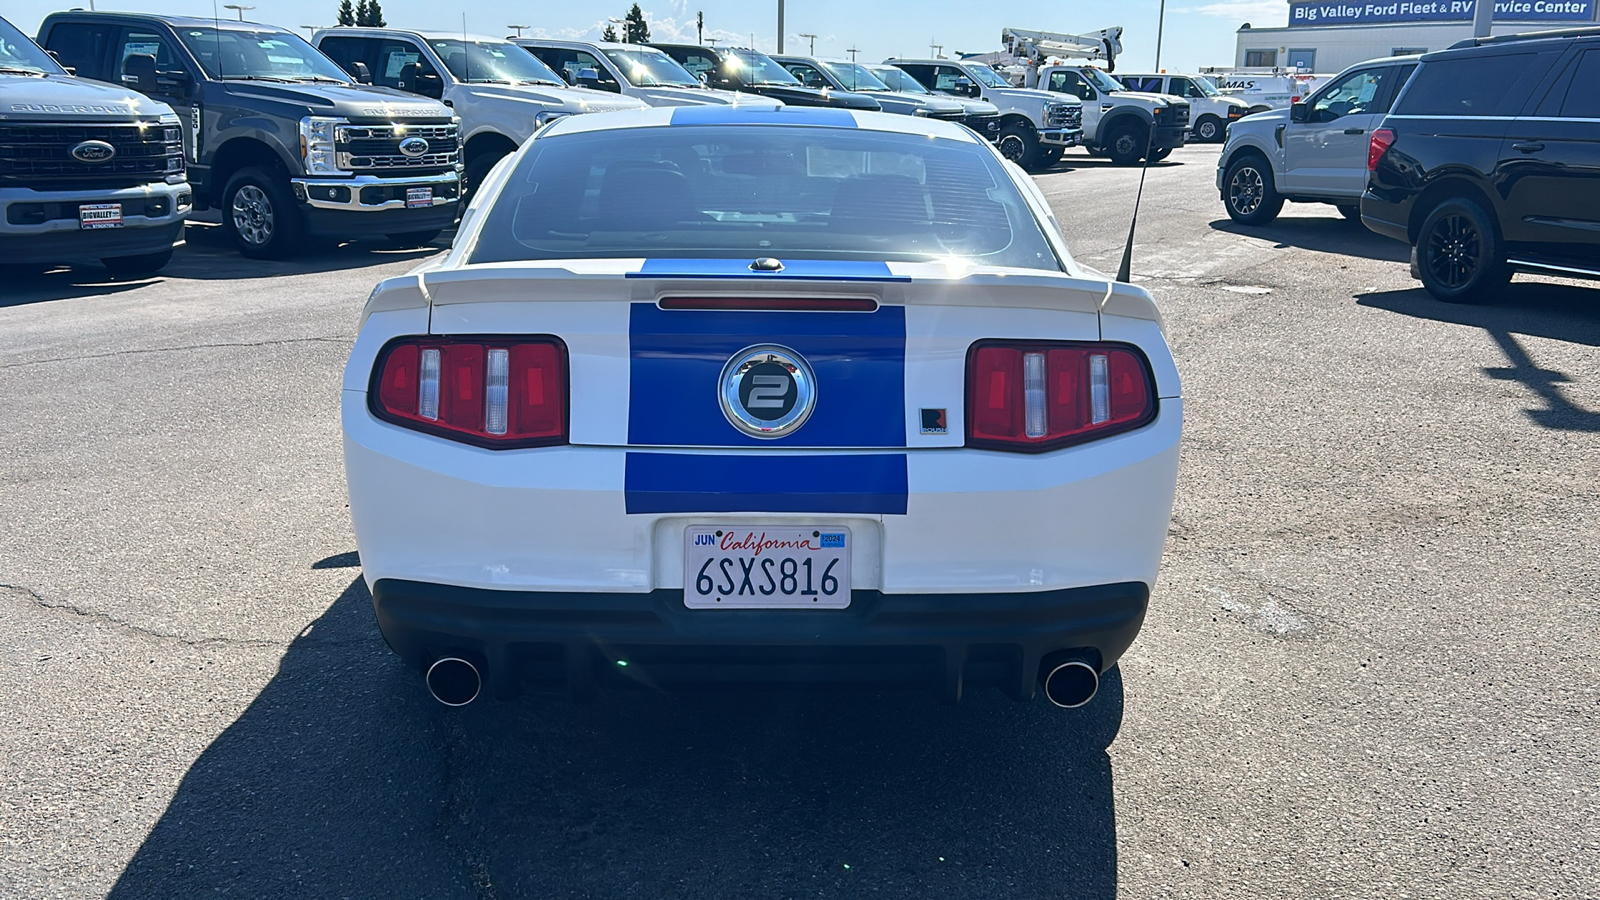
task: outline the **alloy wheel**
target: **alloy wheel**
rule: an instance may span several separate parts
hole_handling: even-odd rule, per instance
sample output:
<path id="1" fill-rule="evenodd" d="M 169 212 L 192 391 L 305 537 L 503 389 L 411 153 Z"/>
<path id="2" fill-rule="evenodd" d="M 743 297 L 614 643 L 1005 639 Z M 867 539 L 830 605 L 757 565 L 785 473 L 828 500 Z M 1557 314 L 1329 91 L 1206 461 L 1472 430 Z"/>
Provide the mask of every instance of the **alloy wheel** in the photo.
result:
<path id="1" fill-rule="evenodd" d="M 1480 267 L 1481 237 L 1475 222 L 1465 215 L 1453 214 L 1439 219 L 1429 235 L 1426 248 L 1425 264 L 1439 284 L 1450 289 L 1462 288 L 1471 282 Z"/>
<path id="2" fill-rule="evenodd" d="M 1253 214 L 1262 204 L 1264 197 L 1264 185 L 1261 174 L 1256 168 L 1245 166 L 1236 170 L 1229 184 L 1229 204 L 1237 214 L 1247 216 Z"/>
<path id="3" fill-rule="evenodd" d="M 258 246 L 265 245 L 271 241 L 275 228 L 274 213 L 270 199 L 261 188 L 253 184 L 245 184 L 235 194 L 231 209 L 232 219 L 236 233 L 247 243 Z"/>
<path id="4" fill-rule="evenodd" d="M 1120 156 L 1130 156 L 1134 154 L 1138 151 L 1137 141 L 1131 133 L 1124 132 L 1115 139 L 1113 146 L 1115 153 Z"/>

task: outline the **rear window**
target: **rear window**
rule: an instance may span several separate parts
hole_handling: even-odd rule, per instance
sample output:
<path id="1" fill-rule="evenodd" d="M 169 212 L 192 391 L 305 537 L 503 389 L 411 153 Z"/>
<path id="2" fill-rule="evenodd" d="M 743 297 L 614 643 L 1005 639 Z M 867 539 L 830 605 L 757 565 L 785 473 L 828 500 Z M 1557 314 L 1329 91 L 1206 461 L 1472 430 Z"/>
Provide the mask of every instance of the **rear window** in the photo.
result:
<path id="1" fill-rule="evenodd" d="M 687 258 L 761 257 L 834 260 L 919 261 L 961 258 L 978 264 L 1056 270 L 1062 269 L 1035 217 L 991 150 L 979 144 L 898 134 L 822 127 L 707 125 L 592 132 L 536 139 L 494 204 L 472 256 L 472 262 L 618 257 Z"/>
<path id="2" fill-rule="evenodd" d="M 1525 95 L 1512 93 L 1512 89 L 1537 59 L 1538 53 L 1478 56 L 1450 58 L 1425 63 L 1412 81 L 1395 112 L 1400 115 L 1467 116 L 1509 115 L 1515 113 Z"/>

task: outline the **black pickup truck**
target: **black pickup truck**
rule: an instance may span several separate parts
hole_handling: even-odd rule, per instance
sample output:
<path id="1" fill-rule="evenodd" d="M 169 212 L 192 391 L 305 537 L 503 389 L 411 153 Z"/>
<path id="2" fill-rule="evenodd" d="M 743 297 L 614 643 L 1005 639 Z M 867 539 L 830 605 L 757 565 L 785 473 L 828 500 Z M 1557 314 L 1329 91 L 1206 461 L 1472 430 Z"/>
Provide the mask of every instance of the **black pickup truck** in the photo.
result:
<path id="1" fill-rule="evenodd" d="M 382 237 L 405 244 L 427 243 L 453 223 L 457 211 L 460 163 L 458 123 L 451 110 L 435 100 L 359 83 L 297 35 L 267 24 L 146 14 L 75 10 L 51 14 L 41 26 L 38 42 L 79 76 L 125 86 L 170 105 L 184 122 L 182 138 L 197 209 L 217 208 L 224 228 L 241 253 L 256 258 L 277 258 L 292 254 L 306 234 L 343 240 Z"/>

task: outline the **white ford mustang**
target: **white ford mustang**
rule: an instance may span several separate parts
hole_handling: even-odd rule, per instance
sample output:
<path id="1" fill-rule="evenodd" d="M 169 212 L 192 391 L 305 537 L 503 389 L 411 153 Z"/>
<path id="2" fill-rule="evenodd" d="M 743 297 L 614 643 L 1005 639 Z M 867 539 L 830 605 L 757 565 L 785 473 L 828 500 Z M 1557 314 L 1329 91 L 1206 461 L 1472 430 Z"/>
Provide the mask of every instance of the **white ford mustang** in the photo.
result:
<path id="1" fill-rule="evenodd" d="M 962 126 L 910 117 L 789 106 L 774 110 L 680 108 L 574 116 L 549 126 L 487 177 L 447 256 L 375 289 L 345 372 L 342 414 L 350 503 L 363 568 L 385 639 L 450 705 L 543 683 L 585 695 L 606 684 L 857 682 L 926 684 L 954 701 L 966 686 L 994 686 L 1021 700 L 1042 692 L 1062 707 L 1084 704 L 1139 631 L 1159 566 L 1174 495 L 1182 414 L 1181 388 L 1156 306 L 1146 292 L 1077 266 L 1033 181 Z"/>

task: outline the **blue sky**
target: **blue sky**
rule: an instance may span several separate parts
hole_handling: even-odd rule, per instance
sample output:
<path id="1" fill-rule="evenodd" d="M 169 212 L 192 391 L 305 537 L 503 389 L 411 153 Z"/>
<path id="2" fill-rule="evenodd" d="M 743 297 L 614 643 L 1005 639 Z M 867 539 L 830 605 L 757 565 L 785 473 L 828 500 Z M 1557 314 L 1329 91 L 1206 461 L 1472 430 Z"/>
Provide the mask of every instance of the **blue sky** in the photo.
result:
<path id="1" fill-rule="evenodd" d="M 1009 0 L 1005 3 L 914 0 L 787 0 L 788 52 L 805 49 L 799 33 L 816 33 L 817 55 L 845 56 L 847 47 L 858 47 L 861 59 L 876 61 L 892 55 L 927 56 L 930 42 L 944 45 L 946 54 L 999 50 L 998 36 L 1003 26 L 1079 33 L 1117 25 L 1125 27 L 1125 54 L 1118 67 L 1129 71 L 1148 69 L 1154 61 L 1159 0 Z M 632 0 L 512 3 L 472 0 L 382 0 L 386 18 L 391 26 L 460 29 L 463 12 L 470 31 L 504 36 L 507 24 L 527 24 L 532 34 L 597 37 L 608 16 L 622 16 Z M 1168 0 L 1162 66 L 1172 72 L 1233 62 L 1238 26 L 1247 21 L 1258 26 L 1287 24 L 1287 0 Z M 656 40 L 695 39 L 695 11 L 704 11 L 708 35 L 748 45 L 754 32 L 756 48 L 773 53 L 776 45 L 776 0 L 650 0 L 641 3 Z M 339 0 L 231 0 L 256 7 L 246 18 L 290 27 L 332 24 Z M 40 22 L 51 10 L 88 5 L 89 0 L 3 0 L 0 13 L 30 35 Z M 97 8 L 211 16 L 212 0 L 94 0 Z"/>

